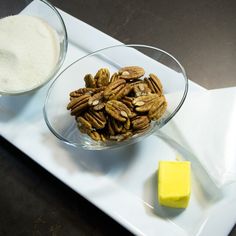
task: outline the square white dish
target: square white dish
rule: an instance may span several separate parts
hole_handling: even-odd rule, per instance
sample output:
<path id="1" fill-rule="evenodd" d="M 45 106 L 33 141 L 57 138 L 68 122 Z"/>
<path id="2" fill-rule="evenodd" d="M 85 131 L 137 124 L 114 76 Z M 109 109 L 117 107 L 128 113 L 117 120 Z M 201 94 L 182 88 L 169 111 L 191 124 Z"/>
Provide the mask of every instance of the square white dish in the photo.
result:
<path id="1" fill-rule="evenodd" d="M 142 142 L 122 150 L 100 152 L 77 150 L 60 143 L 50 132 L 44 122 L 42 112 L 43 104 L 48 85 L 42 88 L 34 94 L 20 96 L 17 101 L 12 97 L 1 97 L 0 104 L 1 115 L 0 120 L 0 130 L 2 136 L 67 185 L 90 201 L 135 234 L 144 235 L 227 235 L 236 220 L 236 187 L 232 185 L 225 189 L 224 196 L 217 198 L 204 192 L 207 186 L 200 187 L 193 176 L 193 191 L 189 207 L 184 212 L 174 211 L 164 211 L 156 205 L 155 194 L 155 176 L 158 160 L 163 159 L 176 159 L 176 152 L 160 139 L 154 136 L 149 137 Z M 76 59 L 92 51 L 112 45 L 120 44 L 120 42 L 65 13 L 60 11 L 67 27 L 69 38 L 69 45 L 68 54 L 63 67 L 67 66 Z M 190 90 L 202 90 L 200 86 L 190 82 Z M 25 13 L 38 5 L 36 0 L 25 9 Z M 91 44 L 90 38 L 93 38 L 95 43 Z M 28 134 L 34 134 L 34 140 Z M 80 31 L 84 33 L 77 35 Z M 13 131 L 17 129 L 17 134 Z"/>

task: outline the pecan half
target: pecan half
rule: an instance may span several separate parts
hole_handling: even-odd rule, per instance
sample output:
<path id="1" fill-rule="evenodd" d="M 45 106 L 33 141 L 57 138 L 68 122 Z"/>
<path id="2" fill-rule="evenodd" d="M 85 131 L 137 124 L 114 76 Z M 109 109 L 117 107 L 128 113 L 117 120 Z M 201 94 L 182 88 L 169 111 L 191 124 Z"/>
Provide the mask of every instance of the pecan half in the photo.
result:
<path id="1" fill-rule="evenodd" d="M 80 124 L 82 123 L 77 123 L 77 126 L 81 133 L 86 134 L 90 131 L 87 129 L 82 125 Z"/>
<path id="2" fill-rule="evenodd" d="M 159 78 L 155 75 L 154 74 L 150 74 L 148 79 L 145 78 L 145 81 L 148 85 L 152 92 L 156 93 L 160 95 L 164 94 L 163 93 L 163 88 Z"/>
<path id="3" fill-rule="evenodd" d="M 70 101 L 74 99 L 75 98 L 77 98 L 83 95 L 84 94 L 78 93 L 75 91 L 74 91 L 70 93 L 70 99 L 69 97 Z"/>
<path id="4" fill-rule="evenodd" d="M 127 130 L 129 130 L 131 126 L 131 122 L 129 118 L 127 118 L 126 122 L 124 124 L 124 128 Z"/>
<path id="5" fill-rule="evenodd" d="M 110 74 L 109 70 L 107 68 L 103 68 L 99 70 L 96 74 L 94 78 L 96 82 L 97 87 L 101 87 L 106 86 L 109 84 Z"/>
<path id="6" fill-rule="evenodd" d="M 117 96 L 116 95 L 121 89 L 125 87 L 126 81 L 122 79 L 119 79 L 111 83 L 105 88 L 104 93 L 104 97 L 107 99 L 111 99 L 115 97 L 113 96 Z"/>
<path id="7" fill-rule="evenodd" d="M 132 114 L 129 108 L 123 103 L 119 101 L 113 100 L 109 100 L 105 105 L 105 109 L 107 113 L 115 119 L 119 121 L 124 122 L 128 119 L 127 118 L 131 116 Z"/>
<path id="8" fill-rule="evenodd" d="M 135 105 L 135 110 L 139 112 L 148 112 L 151 108 L 153 104 L 159 97 L 157 94 L 150 94 L 146 96 L 141 96 L 134 99 L 133 101 L 133 105 Z"/>
<path id="9" fill-rule="evenodd" d="M 83 127 L 84 131 L 87 130 L 92 130 L 92 126 L 91 123 L 88 122 L 84 117 L 80 116 L 78 118 L 77 116 L 77 120 L 76 118 L 79 127 Z"/>
<path id="10" fill-rule="evenodd" d="M 146 83 L 142 82 L 140 82 L 138 83 L 133 85 L 133 90 L 135 94 L 136 97 L 147 95 L 151 93 L 151 90 Z"/>
<path id="11" fill-rule="evenodd" d="M 102 133 L 100 134 L 101 140 L 101 141 L 105 142 L 107 139 L 107 135 L 106 135 Z"/>
<path id="12" fill-rule="evenodd" d="M 94 94 L 92 93 L 96 90 L 93 88 L 83 88 L 70 92 L 69 96 L 70 94 L 71 99 L 78 97 L 85 94 Z"/>
<path id="13" fill-rule="evenodd" d="M 113 128 L 113 129 L 116 133 L 120 133 L 121 132 L 123 128 L 123 124 L 122 123 L 118 121 L 113 118 L 111 118 L 111 124 Z"/>
<path id="14" fill-rule="evenodd" d="M 100 92 L 95 94 L 91 97 L 90 98 L 88 102 L 89 105 L 93 107 L 94 110 L 99 110 L 103 109 L 105 105 L 104 100 L 103 91 Z"/>
<path id="15" fill-rule="evenodd" d="M 102 111 L 96 111 L 90 110 L 92 111 L 87 112 L 84 114 L 84 118 L 96 129 L 101 129 L 105 127 L 106 123 L 106 118 Z"/>
<path id="16" fill-rule="evenodd" d="M 113 136 L 116 134 L 115 129 L 113 126 L 112 121 L 112 119 L 108 119 L 107 127 L 108 129 L 108 133 Z"/>
<path id="17" fill-rule="evenodd" d="M 110 83 L 112 83 L 118 79 L 119 79 L 118 73 L 115 73 L 111 76 Z"/>
<path id="18" fill-rule="evenodd" d="M 115 100 L 119 100 L 125 96 L 129 94 L 132 89 L 132 86 L 129 84 L 125 84 L 125 86 L 119 90 L 116 94 L 113 95 L 115 96 L 113 96 L 108 97 Z"/>
<path id="19" fill-rule="evenodd" d="M 90 131 L 87 133 L 93 140 L 98 141 L 102 141 L 102 138 L 100 134 L 96 131 Z"/>
<path id="20" fill-rule="evenodd" d="M 122 98 L 121 101 L 122 102 L 129 108 L 131 109 L 134 108 L 134 107 L 133 103 L 134 97 L 130 97 L 126 96 Z"/>
<path id="21" fill-rule="evenodd" d="M 150 127 L 150 123 L 149 123 L 147 124 L 145 125 L 147 126 L 143 126 L 142 129 L 138 129 L 134 130 L 134 134 L 141 134 L 148 130 L 151 126 Z"/>
<path id="22" fill-rule="evenodd" d="M 97 93 L 105 90 L 106 86 L 101 86 L 103 87 L 96 88 L 94 89 L 94 93 Z"/>
<path id="23" fill-rule="evenodd" d="M 82 95 L 76 98 L 72 99 L 68 105 L 67 104 L 67 109 L 70 110 L 71 108 L 71 115 L 75 115 L 78 116 L 81 112 L 87 108 L 88 108 L 89 104 L 88 106 L 88 101 L 91 96 L 89 94 L 86 94 Z"/>
<path id="24" fill-rule="evenodd" d="M 131 121 L 133 129 L 138 130 L 136 129 L 141 130 L 147 127 L 148 126 L 149 126 L 150 121 L 148 117 L 146 116 L 138 116 L 136 117 Z"/>
<path id="25" fill-rule="evenodd" d="M 127 131 L 126 133 L 120 134 L 113 136 L 111 134 L 110 139 L 113 140 L 118 141 L 122 141 L 132 136 L 133 135 L 131 131 Z"/>
<path id="26" fill-rule="evenodd" d="M 165 98 L 166 97 L 162 96 L 158 98 L 150 109 L 148 113 L 148 117 L 151 119 L 153 119 L 158 120 L 165 112 L 167 107 L 167 103 Z"/>
<path id="27" fill-rule="evenodd" d="M 128 66 L 130 67 L 125 67 L 121 68 L 118 72 L 120 78 L 127 80 L 132 80 L 137 79 L 143 76 L 145 73 L 144 69 L 138 66 Z"/>
<path id="28" fill-rule="evenodd" d="M 86 88 L 95 88 L 96 86 L 96 82 L 92 75 L 90 74 L 86 74 L 88 75 L 85 75 L 84 79 Z"/>

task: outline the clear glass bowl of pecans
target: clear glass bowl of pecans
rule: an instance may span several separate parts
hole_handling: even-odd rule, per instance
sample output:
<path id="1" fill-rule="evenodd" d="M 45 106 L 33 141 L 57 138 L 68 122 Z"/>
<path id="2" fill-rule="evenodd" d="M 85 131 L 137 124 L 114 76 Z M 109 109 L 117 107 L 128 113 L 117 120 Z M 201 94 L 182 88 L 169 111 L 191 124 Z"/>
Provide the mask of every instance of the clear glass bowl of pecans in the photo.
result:
<path id="1" fill-rule="evenodd" d="M 44 117 L 48 127 L 54 135 L 62 141 L 76 147 L 92 150 L 98 150 L 119 147 L 137 142 L 150 135 L 168 123 L 181 107 L 186 97 L 188 90 L 188 80 L 184 69 L 180 63 L 170 54 L 160 49 L 150 46 L 133 44 L 135 45 L 118 45 L 105 48 L 87 55 L 74 62 L 63 71 L 56 79 L 49 88 L 44 105 Z"/>

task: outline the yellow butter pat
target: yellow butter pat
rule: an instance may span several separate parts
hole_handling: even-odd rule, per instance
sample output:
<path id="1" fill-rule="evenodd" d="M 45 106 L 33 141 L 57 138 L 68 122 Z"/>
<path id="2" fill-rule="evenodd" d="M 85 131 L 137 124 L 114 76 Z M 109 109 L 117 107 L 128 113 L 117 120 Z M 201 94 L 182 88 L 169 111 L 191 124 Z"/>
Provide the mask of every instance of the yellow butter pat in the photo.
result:
<path id="1" fill-rule="evenodd" d="M 169 207 L 178 208 L 186 208 L 188 204 L 190 198 L 191 186 L 191 167 L 190 162 L 186 161 L 159 161 L 158 180 L 158 200 L 160 205 Z"/>

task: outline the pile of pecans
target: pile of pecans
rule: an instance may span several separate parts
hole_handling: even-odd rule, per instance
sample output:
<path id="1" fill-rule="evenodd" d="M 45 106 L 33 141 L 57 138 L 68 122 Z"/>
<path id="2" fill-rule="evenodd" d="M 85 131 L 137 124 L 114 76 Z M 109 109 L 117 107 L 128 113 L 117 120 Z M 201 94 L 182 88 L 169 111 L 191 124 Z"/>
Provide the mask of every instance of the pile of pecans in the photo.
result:
<path id="1" fill-rule="evenodd" d="M 111 76 L 109 70 L 105 68 L 101 68 L 94 77 L 90 74 L 85 75 L 84 79 L 86 88 L 81 88 L 70 93 L 70 101 L 67 107 L 67 109 L 71 111 L 71 115 L 75 117 L 79 130 L 83 133 L 87 133 L 93 140 L 100 141 L 112 140 L 121 141 L 134 135 L 142 133 L 148 129 L 152 120 L 158 120 L 165 112 L 167 107 L 167 103 L 163 93 L 162 84 L 156 75 L 150 74 L 148 78 L 140 79 L 145 73 L 143 68 L 136 66 L 131 66 L 122 68 Z"/>

